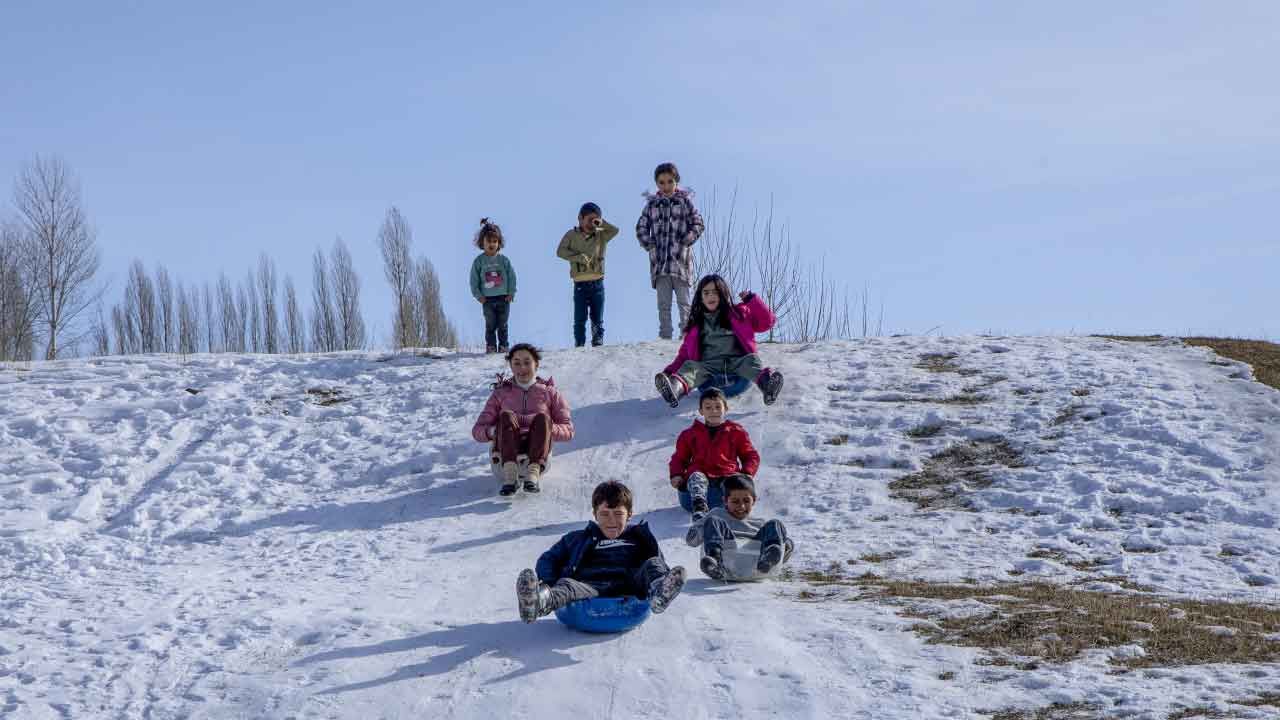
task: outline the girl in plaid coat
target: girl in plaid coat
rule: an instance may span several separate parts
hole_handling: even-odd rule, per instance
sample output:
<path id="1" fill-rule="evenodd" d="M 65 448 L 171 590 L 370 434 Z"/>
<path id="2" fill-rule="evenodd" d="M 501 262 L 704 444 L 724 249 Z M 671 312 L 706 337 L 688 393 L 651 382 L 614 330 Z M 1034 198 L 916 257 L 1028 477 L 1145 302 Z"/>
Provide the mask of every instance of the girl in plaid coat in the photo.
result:
<path id="1" fill-rule="evenodd" d="M 649 254 L 651 283 L 656 292 L 659 318 L 659 336 L 664 339 L 672 338 L 671 297 L 675 296 L 679 312 L 679 323 L 683 328 L 689 315 L 690 301 L 689 295 L 693 272 L 693 246 L 705 229 L 703 219 L 693 203 L 693 192 L 678 186 L 680 176 L 675 164 L 663 163 L 655 169 L 654 176 L 658 189 L 656 194 L 645 192 L 646 204 L 637 223 L 636 236 L 641 247 Z"/>

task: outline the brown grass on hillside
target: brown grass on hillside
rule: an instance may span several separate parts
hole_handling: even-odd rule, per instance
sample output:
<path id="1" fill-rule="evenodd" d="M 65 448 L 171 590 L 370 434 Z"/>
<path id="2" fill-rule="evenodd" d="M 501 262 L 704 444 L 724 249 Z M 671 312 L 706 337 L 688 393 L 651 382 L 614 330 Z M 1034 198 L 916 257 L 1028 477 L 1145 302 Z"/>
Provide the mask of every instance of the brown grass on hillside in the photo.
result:
<path id="1" fill-rule="evenodd" d="M 1186 345 L 1210 348 L 1223 357 L 1247 363 L 1252 367 L 1255 379 L 1276 389 L 1280 389 L 1280 344 L 1265 341 L 1234 338 L 1188 337 L 1180 339 Z M 1149 342 L 1167 339 L 1159 335 L 1141 336 L 1099 335 L 1098 337 L 1120 341 L 1139 342 Z"/>

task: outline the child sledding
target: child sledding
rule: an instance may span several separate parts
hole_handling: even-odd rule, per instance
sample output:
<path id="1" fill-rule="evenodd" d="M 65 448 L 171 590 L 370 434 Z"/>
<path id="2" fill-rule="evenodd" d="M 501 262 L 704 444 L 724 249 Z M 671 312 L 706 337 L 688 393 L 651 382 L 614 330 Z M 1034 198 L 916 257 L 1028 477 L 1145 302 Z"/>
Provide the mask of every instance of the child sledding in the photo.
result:
<path id="1" fill-rule="evenodd" d="M 684 567 L 669 568 L 647 523 L 628 524 L 633 512 L 633 497 L 629 487 L 619 482 L 610 481 L 599 484 L 592 493 L 593 520 L 583 529 L 567 533 L 539 558 L 535 569 L 525 569 L 518 575 L 516 586 L 519 615 L 527 623 L 573 603 L 603 597 L 634 597 L 647 601 L 652 613 L 662 613 L 680 592 L 685 582 Z"/>
<path id="2" fill-rule="evenodd" d="M 733 305 L 727 281 L 717 275 L 708 275 L 699 281 L 694 298 L 694 304 L 684 328 L 684 337 L 676 358 L 655 377 L 655 388 L 671 407 L 676 407 L 682 397 L 688 395 L 716 376 L 737 376 L 755 383 L 760 390 L 766 406 L 775 402 L 783 386 L 782 372 L 764 366 L 757 352 L 756 333 L 769 331 L 775 321 L 775 315 L 760 297 L 749 291 L 740 294 L 741 303 Z"/>
<path id="3" fill-rule="evenodd" d="M 696 420 L 678 436 L 675 449 L 669 461 L 670 484 L 679 492 L 680 505 L 692 513 L 692 522 L 699 523 L 710 508 L 724 503 L 723 480 L 727 477 L 742 474 L 753 478 L 760 466 L 760 458 L 744 426 L 726 419 L 729 405 L 724 393 L 717 389 L 704 391 L 699 399 L 699 412 L 703 420 Z"/>
<path id="4" fill-rule="evenodd" d="M 757 500 L 754 484 L 751 479 L 743 475 L 736 475 L 724 479 L 725 504 L 710 511 L 699 523 L 695 523 L 686 538 L 687 544 L 694 547 L 701 545 L 703 549 L 700 567 L 707 576 L 719 580 L 758 580 L 768 576 L 789 559 L 795 547 L 780 520 L 764 520 L 750 516 Z"/>

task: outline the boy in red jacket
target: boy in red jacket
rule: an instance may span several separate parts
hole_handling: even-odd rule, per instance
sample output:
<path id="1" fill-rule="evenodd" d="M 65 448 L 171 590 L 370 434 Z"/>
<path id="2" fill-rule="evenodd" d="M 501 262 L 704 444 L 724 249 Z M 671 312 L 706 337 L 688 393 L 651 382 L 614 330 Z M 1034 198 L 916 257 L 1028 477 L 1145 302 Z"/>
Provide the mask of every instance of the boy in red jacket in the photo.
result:
<path id="1" fill-rule="evenodd" d="M 669 466 L 671 485 L 681 492 L 681 504 L 693 513 L 692 519 L 696 528 L 710 509 L 708 494 L 720 505 L 723 501 L 723 478 L 741 474 L 753 478 L 759 468 L 760 458 L 745 428 L 725 418 L 729 405 L 722 390 L 713 388 L 702 393 L 699 402 L 699 412 L 703 422 L 696 421 L 679 435 Z"/>

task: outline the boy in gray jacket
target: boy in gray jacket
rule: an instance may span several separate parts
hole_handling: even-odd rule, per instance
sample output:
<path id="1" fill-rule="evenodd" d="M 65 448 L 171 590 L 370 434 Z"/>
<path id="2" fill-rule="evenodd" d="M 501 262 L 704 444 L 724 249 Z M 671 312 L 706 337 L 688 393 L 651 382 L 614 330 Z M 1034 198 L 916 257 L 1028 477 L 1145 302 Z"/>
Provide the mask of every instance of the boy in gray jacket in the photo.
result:
<path id="1" fill-rule="evenodd" d="M 707 576 L 719 580 L 727 579 L 722 553 L 725 546 L 732 548 L 740 541 L 759 541 L 761 547 L 756 569 L 762 574 L 770 572 L 775 566 L 788 560 L 795 546 L 787 536 L 784 525 L 778 519 L 764 520 L 749 517 L 757 499 L 753 481 L 745 475 L 735 475 L 724 479 L 723 486 L 725 497 L 724 506 L 713 509 L 702 522 L 700 535 L 691 528 L 686 540 L 690 546 L 702 545 L 704 553 L 699 566 Z"/>

